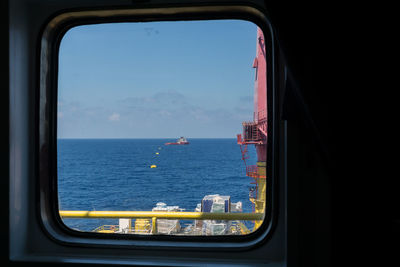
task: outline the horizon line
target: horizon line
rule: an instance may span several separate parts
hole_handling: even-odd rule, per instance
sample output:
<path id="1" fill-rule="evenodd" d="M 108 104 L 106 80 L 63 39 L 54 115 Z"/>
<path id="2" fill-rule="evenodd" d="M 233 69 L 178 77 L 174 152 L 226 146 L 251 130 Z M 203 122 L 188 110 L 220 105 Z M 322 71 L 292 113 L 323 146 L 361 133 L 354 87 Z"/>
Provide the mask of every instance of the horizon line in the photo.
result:
<path id="1" fill-rule="evenodd" d="M 175 137 L 169 137 L 171 138 L 165 137 L 150 138 L 142 137 L 61 137 L 63 138 L 57 137 L 57 139 L 178 139 Z M 189 137 L 191 138 L 186 138 L 189 139 L 236 139 L 236 137 Z"/>

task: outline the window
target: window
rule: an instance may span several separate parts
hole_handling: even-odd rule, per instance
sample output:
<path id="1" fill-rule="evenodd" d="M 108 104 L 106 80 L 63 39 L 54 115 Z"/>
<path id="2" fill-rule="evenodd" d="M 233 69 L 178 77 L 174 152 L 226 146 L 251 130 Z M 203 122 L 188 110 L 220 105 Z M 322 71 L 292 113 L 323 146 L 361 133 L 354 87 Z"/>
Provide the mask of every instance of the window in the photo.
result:
<path id="1" fill-rule="evenodd" d="M 58 54 L 57 134 L 57 194 L 58 208 L 63 223 L 73 231 L 107 234 L 189 236 L 235 236 L 248 235 L 261 226 L 266 212 L 268 178 L 266 174 L 267 136 L 266 55 L 258 52 L 264 50 L 263 33 L 254 23 L 242 20 L 208 20 L 202 21 L 119 22 L 76 26 L 66 31 L 60 43 Z M 256 70 L 252 69 L 252 62 L 257 62 Z M 254 71 L 259 79 L 254 83 Z"/>
<path id="2" fill-rule="evenodd" d="M 9 73 L 3 83 L 9 82 L 9 97 L 3 99 L 7 108 L 5 125 L 9 124 L 9 161 L 3 161 L 10 166 L 4 169 L 5 178 L 4 195 L 8 200 L 4 232 L 6 236 L 3 241 L 10 246 L 4 250 L 6 260 L 22 262 L 58 263 L 65 262 L 71 265 L 84 263 L 114 265 L 161 265 L 165 266 L 198 265 L 280 265 L 307 262 L 330 262 L 331 233 L 329 221 L 330 209 L 329 174 L 319 158 L 312 160 L 319 148 L 312 142 L 319 137 L 304 121 L 285 121 L 288 105 L 295 103 L 295 113 L 307 111 L 291 92 L 292 78 L 283 59 L 284 55 L 275 39 L 273 28 L 268 21 L 267 12 L 275 17 L 292 17 L 284 7 L 280 12 L 276 5 L 269 6 L 263 1 L 199 1 L 195 0 L 175 1 L 126 1 L 104 0 L 100 1 L 84 0 L 79 1 L 59 0 L 17 0 L 5 2 L 4 15 L 10 30 L 3 32 L 9 45 L 8 61 Z M 174 21 L 222 20 L 245 20 L 254 22 L 264 31 L 267 71 L 268 104 L 266 112 L 255 113 L 243 119 L 246 123 L 234 133 L 243 133 L 236 141 L 238 150 L 254 149 L 258 134 L 253 132 L 259 122 L 261 117 L 268 119 L 266 208 L 264 221 L 255 232 L 243 235 L 188 236 L 153 234 L 110 234 L 90 232 L 93 228 L 72 230 L 73 226 L 63 222 L 58 212 L 66 205 L 59 201 L 59 181 L 57 152 L 65 156 L 62 149 L 58 149 L 57 138 L 65 139 L 65 126 L 58 116 L 69 116 L 58 112 L 67 107 L 58 97 L 66 88 L 58 88 L 58 73 L 63 69 L 59 63 L 60 47 L 64 35 L 86 25 L 121 23 L 142 23 Z M 289 45 L 291 40 L 296 40 L 300 28 L 303 37 L 311 36 L 310 24 L 302 22 L 284 35 L 293 37 L 281 41 Z M 112 122 L 120 122 L 124 119 L 113 111 L 106 116 Z M 252 175 L 259 175 L 256 167 L 244 169 L 242 160 L 240 170 Z M 300 23 L 307 12 L 292 12 Z M 305 46 L 294 42 L 295 50 L 300 52 Z M 299 4 L 300 10 L 306 11 L 307 7 Z M 247 159 L 248 166 L 254 166 L 250 161 L 254 157 Z M 158 166 L 147 171 L 162 170 Z M 79 220 L 96 220 L 71 218 L 70 221 Z M 310 173 L 309 162 L 314 167 Z M 119 224 L 118 219 L 114 219 L 113 224 Z M 186 136 L 189 142 L 194 138 Z"/>
<path id="3" fill-rule="evenodd" d="M 187 5 L 142 3 L 130 2 L 125 6 L 116 7 L 115 1 L 106 0 L 95 4 L 91 1 L 83 0 L 78 3 L 64 0 L 54 1 L 40 0 L 34 6 L 30 0 L 19 0 L 10 2 L 10 151 L 9 255 L 11 260 L 18 261 L 118 264 L 167 265 L 224 264 L 249 264 L 284 263 L 285 249 L 285 181 L 279 164 L 284 164 L 280 152 L 283 147 L 282 128 L 278 121 L 280 108 L 272 106 L 281 100 L 278 95 L 282 74 L 280 58 L 276 57 L 275 42 L 272 29 L 265 16 L 263 2 L 237 5 L 227 3 L 208 5 L 189 0 Z M 62 148 L 58 149 L 57 138 L 66 139 L 60 132 L 66 133 L 58 116 L 65 118 L 69 113 L 59 114 L 66 107 L 59 96 L 63 92 L 58 80 L 63 67 L 59 60 L 64 36 L 85 25 L 109 25 L 113 23 L 176 22 L 186 21 L 194 23 L 199 20 L 244 20 L 253 22 L 262 28 L 266 41 L 268 104 L 268 158 L 266 172 L 267 177 L 265 218 L 257 230 L 249 234 L 233 235 L 207 235 L 121 234 L 92 232 L 92 228 L 83 229 L 69 224 L 65 221 L 86 220 L 92 222 L 97 219 L 66 218 L 59 213 L 67 207 L 58 199 L 62 189 L 59 185 L 58 153 L 62 153 Z M 240 147 L 245 153 L 246 143 L 250 154 L 254 144 L 249 144 L 256 135 L 250 134 L 245 137 L 242 122 L 249 122 L 249 131 L 255 121 L 255 114 L 246 114 L 233 134 L 243 134 L 235 142 L 235 153 L 239 153 L 238 171 L 255 175 L 254 167 L 244 168 Z M 254 70 L 249 63 L 242 67 L 251 70 L 251 87 L 254 87 Z M 256 165 L 252 156 L 245 162 L 250 166 Z M 113 219 L 112 225 L 119 225 L 119 219 Z M 172 136 L 170 142 L 176 141 L 179 136 Z M 256 43 L 252 43 L 252 54 L 256 49 Z M 243 91 L 252 92 L 252 88 L 245 87 Z M 231 196 L 235 204 L 239 199 L 235 196 Z M 160 171 L 159 164 L 156 168 L 146 170 Z M 199 203 L 205 196 L 201 196 L 195 203 Z M 93 227 L 105 224 L 103 220 Z M 253 178 L 243 177 L 250 183 Z M 187 135 L 188 142 L 195 139 Z M 242 191 L 249 193 L 248 186 Z M 106 118 L 113 116 L 113 110 Z M 124 117 L 120 114 L 119 123 Z M 171 206 L 175 203 L 165 203 Z M 115 115 L 110 118 L 118 119 Z M 155 157 L 154 150 L 150 150 Z"/>

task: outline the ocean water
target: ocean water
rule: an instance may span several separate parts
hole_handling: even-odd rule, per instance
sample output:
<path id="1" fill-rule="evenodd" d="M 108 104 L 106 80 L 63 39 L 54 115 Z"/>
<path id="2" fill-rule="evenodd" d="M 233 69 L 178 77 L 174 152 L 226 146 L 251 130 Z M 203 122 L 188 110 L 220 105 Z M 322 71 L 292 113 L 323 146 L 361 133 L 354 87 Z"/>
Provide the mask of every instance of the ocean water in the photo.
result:
<path id="1" fill-rule="evenodd" d="M 235 139 L 189 139 L 190 144 L 181 146 L 165 146 L 164 143 L 174 141 L 170 139 L 58 139 L 58 186 L 59 210 L 103 210 L 150 211 L 159 202 L 178 206 L 186 211 L 193 211 L 205 195 L 214 194 L 227 195 L 231 196 L 231 202 L 241 201 L 243 205 L 243 212 L 252 212 L 252 203 L 248 200 L 251 178 L 245 175 L 245 166 L 241 158 L 241 151 Z M 118 219 L 64 219 L 64 223 L 71 228 L 82 231 L 91 231 L 102 225 L 118 224 Z M 255 164 L 256 160 L 255 148 L 249 146 L 250 164 Z M 251 227 L 252 222 L 246 222 L 247 226 Z M 158 168 L 149 168 L 154 164 Z"/>

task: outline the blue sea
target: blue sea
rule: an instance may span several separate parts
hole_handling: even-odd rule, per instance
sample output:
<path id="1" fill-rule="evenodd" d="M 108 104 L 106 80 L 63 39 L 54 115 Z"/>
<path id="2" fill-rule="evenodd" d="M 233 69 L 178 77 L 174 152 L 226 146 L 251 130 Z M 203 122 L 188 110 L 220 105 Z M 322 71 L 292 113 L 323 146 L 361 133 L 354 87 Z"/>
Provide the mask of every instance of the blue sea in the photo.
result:
<path id="1" fill-rule="evenodd" d="M 189 145 L 175 145 L 167 146 L 163 143 L 176 141 L 172 139 L 58 139 L 58 186 L 59 210 L 81 210 L 150 211 L 159 202 L 178 206 L 186 211 L 193 211 L 205 195 L 216 194 L 231 196 L 231 202 L 241 201 L 243 205 L 243 212 L 252 212 L 252 203 L 248 200 L 251 178 L 245 175 L 245 167 L 239 146 L 234 139 L 188 139 Z M 82 231 L 91 231 L 102 225 L 118 224 L 118 219 L 65 219 L 64 223 L 71 228 Z M 255 148 L 249 146 L 250 163 L 255 164 L 256 158 Z M 149 167 L 156 164 L 156 168 Z M 246 223 L 249 227 L 251 222 Z"/>

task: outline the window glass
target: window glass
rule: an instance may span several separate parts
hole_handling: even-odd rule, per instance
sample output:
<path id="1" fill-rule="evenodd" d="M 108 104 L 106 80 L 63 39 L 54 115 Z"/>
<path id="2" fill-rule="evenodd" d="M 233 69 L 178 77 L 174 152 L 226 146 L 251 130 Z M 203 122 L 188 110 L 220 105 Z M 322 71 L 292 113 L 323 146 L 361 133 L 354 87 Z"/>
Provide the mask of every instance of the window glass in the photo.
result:
<path id="1" fill-rule="evenodd" d="M 59 55 L 57 129 L 58 205 L 61 218 L 66 226 L 77 231 L 126 234 L 163 235 L 242 235 L 250 233 L 261 225 L 265 211 L 266 187 L 266 137 L 267 133 L 266 62 L 264 37 L 260 29 L 253 23 L 239 20 L 220 20 L 216 21 L 195 21 L 97 24 L 74 27 L 67 32 L 60 43 Z"/>

